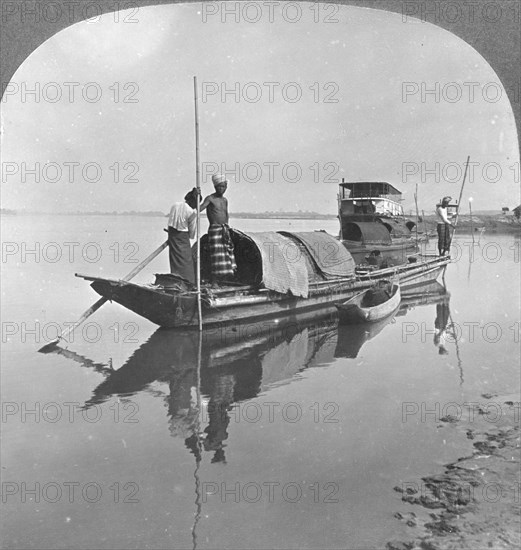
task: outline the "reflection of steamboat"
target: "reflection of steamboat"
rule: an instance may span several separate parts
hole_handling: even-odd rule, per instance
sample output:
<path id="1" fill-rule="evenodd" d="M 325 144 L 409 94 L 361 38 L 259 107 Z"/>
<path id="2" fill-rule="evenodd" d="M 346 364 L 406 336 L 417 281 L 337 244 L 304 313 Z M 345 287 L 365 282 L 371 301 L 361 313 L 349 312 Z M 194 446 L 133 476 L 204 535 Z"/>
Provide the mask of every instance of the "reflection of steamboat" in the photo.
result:
<path id="1" fill-rule="evenodd" d="M 240 403 L 252 399 L 273 387 L 289 383 L 300 372 L 310 367 L 325 367 L 338 358 L 356 358 L 364 344 L 379 334 L 394 318 L 388 318 L 376 323 L 341 326 L 335 316 L 319 319 L 300 317 L 285 317 L 267 322 L 234 327 L 226 326 L 206 330 L 200 335 L 193 331 L 172 331 L 159 329 L 117 370 L 95 368 L 107 377 L 96 389 L 85 407 L 101 404 L 115 396 L 130 397 L 144 390 L 165 399 L 171 436 L 183 438 L 187 447 L 196 455 L 203 450 L 214 453 L 212 461 L 224 461 L 230 411 Z M 450 296 L 442 285 L 435 283 L 404 293 L 398 315 L 404 315 L 412 307 L 437 303 L 447 308 Z M 151 387 L 156 381 L 169 384 L 169 395 Z M 202 432 L 199 428 L 201 414 L 206 419 L 207 425 Z M 197 392 L 202 398 L 194 399 Z M 205 410 L 201 412 L 201 401 Z"/>
<path id="2" fill-rule="evenodd" d="M 401 204 L 402 198 L 401 192 L 387 182 L 347 182 L 343 180 L 339 187 L 338 202 L 338 208 L 340 224 L 340 238 L 350 252 L 357 263 L 363 262 L 367 254 L 375 249 L 380 252 L 379 261 L 394 264 L 401 264 L 407 261 L 407 257 L 417 251 L 417 245 L 412 232 L 416 224 L 412 221 L 405 218 Z"/>

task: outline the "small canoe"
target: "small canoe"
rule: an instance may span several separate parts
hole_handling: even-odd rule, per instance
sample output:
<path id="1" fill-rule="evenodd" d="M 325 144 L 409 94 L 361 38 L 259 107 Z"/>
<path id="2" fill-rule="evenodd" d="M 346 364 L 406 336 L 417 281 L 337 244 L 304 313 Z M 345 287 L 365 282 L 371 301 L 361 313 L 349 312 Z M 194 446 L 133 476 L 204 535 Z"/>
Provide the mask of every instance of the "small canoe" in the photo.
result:
<path id="1" fill-rule="evenodd" d="M 401 299 L 399 284 L 387 281 L 379 283 L 373 287 L 336 306 L 338 310 L 341 323 L 374 322 L 385 318 L 392 314 L 399 307 Z"/>

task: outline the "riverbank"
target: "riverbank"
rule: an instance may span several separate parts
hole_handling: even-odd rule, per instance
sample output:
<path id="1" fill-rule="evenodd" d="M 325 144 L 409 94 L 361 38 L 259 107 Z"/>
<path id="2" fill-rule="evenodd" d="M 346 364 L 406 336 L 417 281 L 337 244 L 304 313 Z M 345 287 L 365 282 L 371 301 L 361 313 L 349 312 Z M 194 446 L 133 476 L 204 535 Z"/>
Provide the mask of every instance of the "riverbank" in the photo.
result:
<path id="1" fill-rule="evenodd" d="M 469 215 L 459 217 L 457 228 L 458 234 L 467 234 L 478 233 L 484 230 L 488 234 L 521 234 L 521 223 L 512 221 L 501 217 L 484 215 L 477 216 L 473 216 L 472 222 Z M 422 220 L 418 224 L 419 231 L 425 231 L 429 232 L 436 231 L 437 221 L 436 216 L 424 216 L 425 224 Z"/>
<path id="2" fill-rule="evenodd" d="M 491 394 L 482 394 L 480 404 L 470 404 L 468 419 L 473 421 L 462 422 L 456 417 L 448 415 L 440 419 L 438 430 L 456 430 L 461 438 L 465 437 L 470 441 L 469 453 L 444 466 L 443 472 L 423 477 L 419 480 L 410 480 L 395 487 L 403 502 L 410 504 L 410 512 L 396 512 L 394 517 L 405 524 L 411 535 L 409 540 L 387 542 L 387 550 L 444 550 L 488 548 L 500 549 L 517 548 L 521 545 L 520 524 L 520 428 L 519 419 L 520 409 L 519 394 L 499 397 Z"/>

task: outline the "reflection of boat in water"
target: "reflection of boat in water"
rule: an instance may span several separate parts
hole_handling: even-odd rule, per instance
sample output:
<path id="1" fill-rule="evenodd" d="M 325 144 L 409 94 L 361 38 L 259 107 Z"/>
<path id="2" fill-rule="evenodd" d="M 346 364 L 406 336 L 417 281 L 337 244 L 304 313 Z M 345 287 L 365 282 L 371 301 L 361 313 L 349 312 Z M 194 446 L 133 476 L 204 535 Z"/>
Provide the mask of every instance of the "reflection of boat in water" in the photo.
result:
<path id="1" fill-rule="evenodd" d="M 337 344 L 335 350 L 335 358 L 356 358 L 364 344 L 375 337 L 389 324 L 394 320 L 394 317 L 390 316 L 375 322 L 367 322 L 355 324 L 339 324 L 338 329 Z"/>
<path id="2" fill-rule="evenodd" d="M 405 316 L 408 310 L 418 306 L 448 302 L 450 299 L 450 294 L 443 285 L 435 281 L 421 286 L 410 288 L 402 292 L 400 308 L 396 314 L 396 316 Z"/>
<path id="3" fill-rule="evenodd" d="M 234 327 L 228 326 L 204 331 L 201 336 L 193 331 L 175 331 L 159 329 L 142 346 L 138 348 L 122 367 L 114 371 L 104 370 L 105 380 L 96 387 L 86 407 L 102 403 L 115 396 L 130 397 L 142 391 L 148 391 L 164 399 L 168 412 L 170 432 L 174 436 L 183 437 L 188 448 L 197 455 L 198 446 L 215 453 L 214 461 L 224 460 L 224 442 L 228 436 L 227 429 L 230 419 L 230 411 L 242 401 L 250 400 L 273 387 L 289 383 L 300 372 L 311 367 L 325 367 L 338 358 L 356 358 L 364 344 L 379 334 L 395 318 L 391 316 L 378 322 L 339 326 L 337 316 L 315 320 L 302 317 Z M 419 288 L 403 295 L 401 309 L 448 300 L 449 295 L 441 285 L 437 283 L 426 288 L 423 294 Z M 196 437 L 196 426 L 200 419 L 201 409 L 195 397 L 196 389 L 203 397 L 206 418 L 208 422 L 201 440 Z M 169 384 L 169 395 L 151 386 L 156 382 Z"/>
<path id="4" fill-rule="evenodd" d="M 337 348 L 335 352 L 335 357 L 356 358 L 362 346 L 368 341 L 374 338 L 390 323 L 394 322 L 395 317 L 406 315 L 408 311 L 415 307 L 443 302 L 447 303 L 450 299 L 450 294 L 438 281 L 430 284 L 424 285 L 402 292 L 400 304 L 394 315 L 372 323 L 370 322 L 346 325 L 339 324 L 338 329 Z"/>
<path id="5" fill-rule="evenodd" d="M 324 347 L 324 337 L 330 339 L 335 334 L 337 318 L 324 318 L 317 322 L 296 320 L 232 327 L 204 331 L 199 345 L 199 334 L 193 331 L 175 331 L 159 329 L 140 347 L 133 354 L 123 366 L 109 375 L 94 391 L 93 396 L 87 404 L 100 404 L 115 394 L 129 396 L 146 388 L 155 381 L 171 383 L 172 378 L 189 380 L 188 386 L 193 386 L 193 374 L 200 360 L 201 370 L 201 387 L 203 394 L 209 380 L 211 385 L 216 372 L 221 376 L 231 373 L 238 382 L 235 393 L 238 400 L 251 398 L 271 385 L 290 378 L 309 363 L 316 352 Z M 243 384 L 239 382 L 245 377 L 249 380 Z"/>

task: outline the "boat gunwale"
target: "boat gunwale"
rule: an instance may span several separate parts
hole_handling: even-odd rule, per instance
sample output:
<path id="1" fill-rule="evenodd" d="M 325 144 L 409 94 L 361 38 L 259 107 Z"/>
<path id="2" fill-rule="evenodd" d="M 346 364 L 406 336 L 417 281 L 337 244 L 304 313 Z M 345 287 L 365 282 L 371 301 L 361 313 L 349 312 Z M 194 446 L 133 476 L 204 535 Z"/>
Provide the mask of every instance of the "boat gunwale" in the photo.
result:
<path id="1" fill-rule="evenodd" d="M 377 281 L 387 276 L 412 275 L 447 265 L 450 261 L 450 256 L 438 257 L 419 262 L 404 264 L 383 269 L 378 269 L 366 272 L 366 273 L 309 282 L 310 295 L 319 295 L 324 292 L 328 292 L 335 288 L 352 285 L 353 289 L 359 288 L 357 283 L 364 285 L 372 281 Z M 75 276 L 91 281 L 100 281 L 117 286 L 132 286 L 149 290 L 161 294 L 167 294 L 171 296 L 197 296 L 197 291 L 178 291 L 161 286 L 147 283 L 138 283 L 116 279 L 93 276 L 76 273 Z M 235 287 L 228 289 L 217 289 L 214 294 L 229 294 L 229 296 L 219 296 L 218 300 L 224 300 L 232 298 L 257 296 L 261 292 L 267 298 L 274 299 L 275 296 L 280 296 L 283 300 L 288 294 L 281 294 L 261 286 L 246 285 L 242 287 Z M 214 300 L 210 293 L 206 297 L 210 302 Z"/>

